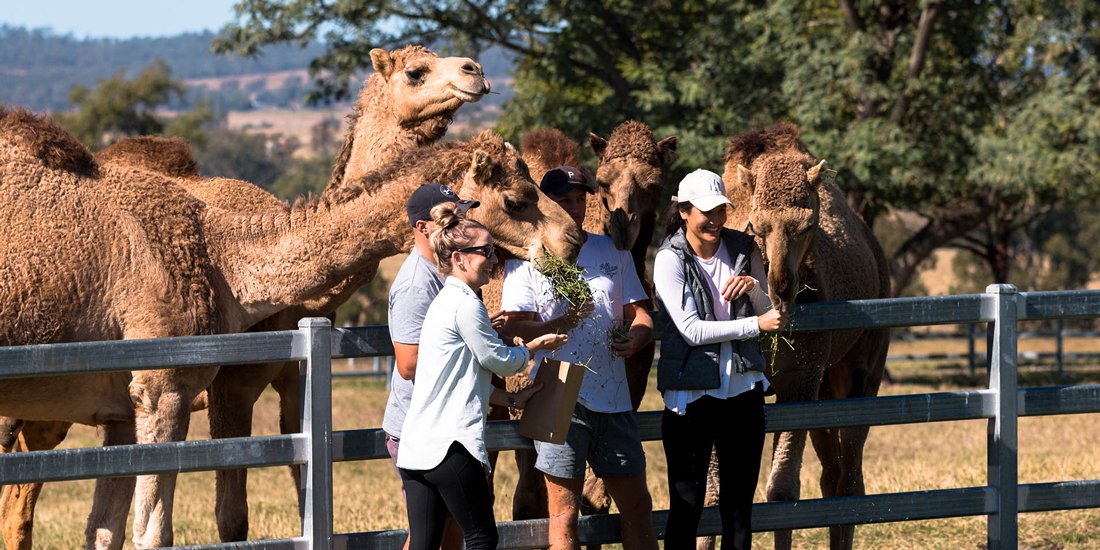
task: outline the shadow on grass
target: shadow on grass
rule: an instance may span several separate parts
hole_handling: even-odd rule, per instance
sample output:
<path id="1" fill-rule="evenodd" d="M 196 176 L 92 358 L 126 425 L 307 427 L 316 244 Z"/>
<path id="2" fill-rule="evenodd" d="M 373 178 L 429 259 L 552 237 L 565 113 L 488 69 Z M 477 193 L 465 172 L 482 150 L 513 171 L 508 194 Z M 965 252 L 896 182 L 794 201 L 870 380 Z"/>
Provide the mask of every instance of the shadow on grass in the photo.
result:
<path id="1" fill-rule="evenodd" d="M 938 389 L 981 388 L 988 387 L 988 369 L 984 366 L 978 366 L 974 375 L 970 375 L 965 364 L 954 362 L 894 364 L 889 365 L 892 386 L 925 386 Z M 1052 362 L 1030 362 L 1022 364 L 1018 370 L 1018 385 L 1022 387 L 1033 387 L 1100 383 L 1100 365 L 1089 361 L 1072 362 L 1066 361 L 1061 373 Z"/>

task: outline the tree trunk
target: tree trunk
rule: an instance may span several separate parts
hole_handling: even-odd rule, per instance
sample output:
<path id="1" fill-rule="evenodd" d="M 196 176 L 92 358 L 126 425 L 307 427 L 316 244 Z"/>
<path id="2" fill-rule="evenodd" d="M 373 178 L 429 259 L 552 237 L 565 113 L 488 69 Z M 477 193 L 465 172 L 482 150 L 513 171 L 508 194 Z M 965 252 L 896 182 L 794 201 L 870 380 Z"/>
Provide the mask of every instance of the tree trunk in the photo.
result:
<path id="1" fill-rule="evenodd" d="M 989 214 L 989 205 L 979 201 L 965 204 L 955 209 L 946 212 L 929 221 L 923 228 L 904 242 L 895 253 L 891 261 L 892 296 L 898 296 L 916 274 L 919 264 L 930 256 L 934 251 L 979 226 Z"/>

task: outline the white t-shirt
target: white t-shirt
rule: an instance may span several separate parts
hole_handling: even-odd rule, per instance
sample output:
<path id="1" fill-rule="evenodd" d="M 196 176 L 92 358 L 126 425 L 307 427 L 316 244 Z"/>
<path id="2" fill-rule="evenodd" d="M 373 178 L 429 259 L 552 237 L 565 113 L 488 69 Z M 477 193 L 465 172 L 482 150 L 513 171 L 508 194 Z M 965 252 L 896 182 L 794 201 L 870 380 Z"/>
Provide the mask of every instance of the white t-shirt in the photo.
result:
<path id="1" fill-rule="evenodd" d="M 535 369 L 546 356 L 564 361 L 588 365 L 577 401 L 591 411 L 608 413 L 632 411 L 623 358 L 614 355 L 610 348 L 610 332 L 622 319 L 623 306 L 648 299 L 637 274 L 629 251 L 618 250 L 608 236 L 589 234 L 578 256 L 577 265 L 583 269 L 593 296 L 594 312 L 569 333 L 569 340 L 561 349 L 551 352 L 541 351 L 535 354 Z M 529 261 L 509 260 L 505 265 L 505 277 L 502 292 L 501 310 L 511 312 L 536 312 L 543 322 L 560 317 L 567 313 L 568 303 L 555 297 L 549 282 Z"/>
<path id="2" fill-rule="evenodd" d="M 757 382 L 768 383 L 764 374 L 757 371 L 735 372 L 731 341 L 752 338 L 760 334 L 756 316 L 730 320 L 730 304 L 725 301 L 719 292 L 720 285 L 734 275 L 731 259 L 725 246 L 719 246 L 716 254 L 707 260 L 693 256 L 700 273 L 708 285 L 716 321 L 706 321 L 699 318 L 698 309 L 691 291 L 684 282 L 683 265 L 674 251 L 666 249 L 657 253 L 654 264 L 654 286 L 663 306 L 686 341 L 692 346 L 720 342 L 719 361 L 720 387 L 707 390 L 666 390 L 663 395 L 665 406 L 680 415 L 684 415 L 688 404 L 706 395 L 722 399 L 738 395 L 753 388 Z M 759 314 L 770 308 L 762 256 L 755 249 L 750 261 L 750 274 L 757 282 L 749 296 L 755 310 Z"/>

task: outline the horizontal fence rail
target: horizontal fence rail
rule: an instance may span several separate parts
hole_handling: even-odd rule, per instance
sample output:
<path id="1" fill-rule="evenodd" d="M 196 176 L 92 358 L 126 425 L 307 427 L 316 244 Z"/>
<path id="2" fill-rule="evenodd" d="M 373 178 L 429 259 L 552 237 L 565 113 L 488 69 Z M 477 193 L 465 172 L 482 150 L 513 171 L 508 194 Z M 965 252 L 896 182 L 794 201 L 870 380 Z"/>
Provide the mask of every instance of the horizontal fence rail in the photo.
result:
<path id="1" fill-rule="evenodd" d="M 1100 317 L 1100 291 L 1016 293 L 1012 287 L 994 286 L 985 294 L 807 304 L 796 306 L 788 332 L 971 323 L 1005 323 L 994 336 L 994 383 L 990 389 L 832 401 L 767 405 L 770 432 L 850 426 L 869 426 L 984 419 L 991 425 L 990 453 L 996 449 L 1000 466 L 992 467 L 989 486 L 760 504 L 754 507 L 753 529 L 758 531 L 978 515 L 990 515 L 990 547 L 1012 547 L 1015 542 L 1015 513 L 1100 507 L 1100 481 L 1091 480 L 1019 485 L 1015 482 L 1015 419 L 1020 416 L 1091 413 L 1100 412 L 1100 385 L 1015 389 L 1015 321 L 1024 320 Z M 305 428 L 303 434 L 24 453 L 0 456 L 0 484 L 273 465 L 300 465 L 308 473 L 302 537 L 199 546 L 195 548 L 400 548 L 405 530 L 342 534 L 331 533 L 331 462 L 388 458 L 381 429 L 331 431 L 329 390 L 306 387 Z M 303 361 L 303 374 L 325 388 L 329 386 L 328 362 L 333 358 L 379 357 L 393 354 L 386 328 L 329 329 L 326 322 L 306 320 L 298 331 L 128 341 L 41 345 L 0 348 L 0 379 L 281 361 Z M 546 545 L 546 519 L 500 523 L 502 548 L 532 548 Z M 621 541 L 617 516 L 582 517 L 580 533 L 581 543 L 608 543 Z M 531 441 L 515 433 L 515 422 L 491 422 L 485 440 L 493 450 L 531 448 Z M 660 412 L 637 414 L 643 440 L 660 439 Z M 717 534 L 721 529 L 716 509 L 705 511 L 699 534 Z M 655 511 L 655 524 L 662 536 L 666 511 Z M 999 487 L 1012 488 L 1010 498 Z"/>

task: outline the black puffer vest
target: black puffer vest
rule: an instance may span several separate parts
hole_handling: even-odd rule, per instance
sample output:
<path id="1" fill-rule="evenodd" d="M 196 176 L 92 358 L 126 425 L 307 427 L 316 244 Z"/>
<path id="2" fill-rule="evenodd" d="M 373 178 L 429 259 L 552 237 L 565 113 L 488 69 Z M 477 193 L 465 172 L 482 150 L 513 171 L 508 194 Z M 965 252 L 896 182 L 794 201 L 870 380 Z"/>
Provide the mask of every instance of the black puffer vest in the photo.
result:
<path id="1" fill-rule="evenodd" d="M 667 314 L 667 308 L 662 304 L 657 323 L 661 339 L 657 378 L 657 390 L 702 390 L 720 388 L 719 354 L 720 342 L 690 347 Z M 660 249 L 673 251 L 682 263 L 685 277 L 684 286 L 690 289 L 701 320 L 716 321 L 710 289 L 700 272 L 682 228 L 665 240 Z M 741 232 L 722 228 L 721 238 L 732 262 L 734 274 L 744 275 L 750 272 L 750 259 L 755 246 L 753 238 Z M 766 363 L 756 339 L 731 340 L 734 367 L 741 374 L 747 370 L 764 371 Z M 731 319 L 739 319 L 755 315 L 751 301 L 746 293 L 730 304 Z M 660 297 L 661 302 L 675 297 Z M 681 291 L 682 300 L 686 301 L 686 296 Z"/>

